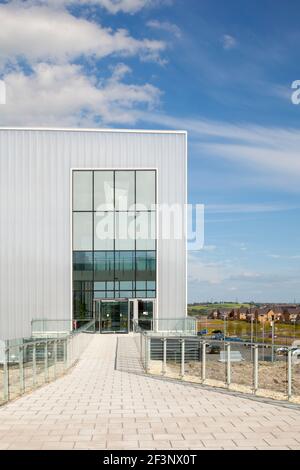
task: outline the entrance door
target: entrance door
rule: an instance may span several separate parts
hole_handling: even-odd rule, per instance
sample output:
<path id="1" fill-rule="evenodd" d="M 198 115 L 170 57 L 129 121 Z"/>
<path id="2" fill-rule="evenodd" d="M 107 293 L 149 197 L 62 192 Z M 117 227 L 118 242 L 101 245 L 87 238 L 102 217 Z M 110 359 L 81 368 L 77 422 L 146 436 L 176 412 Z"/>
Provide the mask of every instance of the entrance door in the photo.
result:
<path id="1" fill-rule="evenodd" d="M 154 308 L 154 301 L 152 300 L 138 300 L 138 323 L 141 328 L 145 330 L 153 330 Z"/>
<path id="2" fill-rule="evenodd" d="M 128 328 L 129 324 L 128 317 L 128 300 L 120 300 L 108 301 L 104 300 L 100 301 L 100 333 L 128 333 Z"/>

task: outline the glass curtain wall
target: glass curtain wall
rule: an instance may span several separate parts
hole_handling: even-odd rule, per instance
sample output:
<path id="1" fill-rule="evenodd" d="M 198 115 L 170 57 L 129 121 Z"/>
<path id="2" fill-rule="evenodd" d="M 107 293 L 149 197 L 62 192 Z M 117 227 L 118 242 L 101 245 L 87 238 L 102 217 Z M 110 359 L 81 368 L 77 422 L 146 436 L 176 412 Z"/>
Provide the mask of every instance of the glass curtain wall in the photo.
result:
<path id="1" fill-rule="evenodd" d="M 152 299 L 156 297 L 156 170 L 75 170 L 73 174 L 73 318 L 79 320 L 93 318 L 93 299 L 108 299 L 129 298 Z"/>

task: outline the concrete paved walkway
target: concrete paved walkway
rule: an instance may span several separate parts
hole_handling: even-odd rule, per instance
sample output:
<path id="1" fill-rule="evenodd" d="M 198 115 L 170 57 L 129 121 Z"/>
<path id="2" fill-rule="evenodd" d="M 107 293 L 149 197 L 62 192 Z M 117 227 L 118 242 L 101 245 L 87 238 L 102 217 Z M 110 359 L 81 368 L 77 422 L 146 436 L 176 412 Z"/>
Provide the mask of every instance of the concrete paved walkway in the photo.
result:
<path id="1" fill-rule="evenodd" d="M 251 400 L 183 383 L 164 380 L 144 375 L 140 367 L 135 341 L 132 336 L 91 336 L 91 342 L 78 365 L 66 376 L 39 389 L 34 392 L 0 408 L 0 449 L 184 449 L 300 449 L 300 410 Z"/>

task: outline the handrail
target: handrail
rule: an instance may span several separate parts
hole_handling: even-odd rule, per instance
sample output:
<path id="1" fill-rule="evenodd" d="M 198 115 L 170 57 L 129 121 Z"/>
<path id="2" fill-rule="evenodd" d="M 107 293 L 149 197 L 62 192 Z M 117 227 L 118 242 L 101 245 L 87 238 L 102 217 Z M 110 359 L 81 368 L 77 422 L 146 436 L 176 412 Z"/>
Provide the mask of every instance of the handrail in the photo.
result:
<path id="1" fill-rule="evenodd" d="M 282 400 L 291 400 L 300 403 L 300 388 L 298 378 L 298 368 L 300 364 L 300 347 L 279 345 L 273 350 L 271 345 L 265 343 L 243 342 L 232 342 L 228 340 L 216 340 L 195 336 L 185 335 L 157 334 L 141 332 L 140 339 L 137 343 L 140 351 L 140 359 L 146 373 L 185 380 L 195 383 L 206 384 L 211 386 L 228 388 L 243 393 L 252 393 L 264 397 Z"/>
<path id="2" fill-rule="evenodd" d="M 85 349 L 89 341 L 89 337 L 88 333 L 95 328 L 95 321 L 91 320 L 87 324 L 76 330 L 71 331 L 67 334 L 62 336 L 49 338 L 23 338 L 16 340 L 5 341 L 1 348 L 0 343 L 0 405 L 38 387 L 66 373 L 77 361 Z"/>

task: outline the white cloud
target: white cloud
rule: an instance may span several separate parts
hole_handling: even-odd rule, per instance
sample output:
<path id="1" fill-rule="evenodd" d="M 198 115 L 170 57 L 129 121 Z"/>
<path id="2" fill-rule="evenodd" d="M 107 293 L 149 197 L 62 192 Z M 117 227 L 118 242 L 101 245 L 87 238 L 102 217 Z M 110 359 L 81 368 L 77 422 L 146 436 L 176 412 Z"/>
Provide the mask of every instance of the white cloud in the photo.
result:
<path id="1" fill-rule="evenodd" d="M 155 29 L 165 31 L 174 35 L 175 37 L 180 38 L 182 35 L 181 29 L 175 24 L 165 21 L 162 22 L 157 20 L 152 20 L 147 22 L 147 26 Z"/>
<path id="2" fill-rule="evenodd" d="M 255 203 L 251 204 L 243 203 L 241 204 L 208 204 L 205 206 L 206 212 L 219 214 L 220 213 L 230 214 L 231 213 L 255 213 L 274 212 L 278 212 L 297 209 L 300 209 L 300 204 L 285 204 Z"/>
<path id="3" fill-rule="evenodd" d="M 91 126 L 117 123 L 121 124 L 136 123 L 138 110 L 151 109 L 159 102 L 160 90 L 148 83 L 130 84 L 125 77 L 132 70 L 123 62 L 114 67 L 109 78 L 101 79 L 101 69 L 96 61 L 108 56 L 120 57 L 137 56 L 142 60 L 154 60 L 161 62 L 160 53 L 165 47 L 165 42 L 148 39 L 134 39 L 126 29 L 113 30 L 81 17 L 74 16 L 64 6 L 74 2 L 34 0 L 23 2 L 19 0 L 0 5 L 0 72 L 7 89 L 7 104 L 1 108 L 0 125 L 32 125 L 37 126 L 50 125 Z M 80 3 L 97 3 L 108 8 L 132 11 L 148 2 L 140 0 L 100 1 Z M 84 59 L 85 67 L 78 65 Z"/>
<path id="4" fill-rule="evenodd" d="M 42 5 L 51 6 L 56 8 L 63 7 L 74 4 L 83 5 L 92 5 L 99 6 L 105 8 L 108 12 L 112 14 L 116 14 L 120 12 L 132 14 L 137 12 L 146 7 L 152 6 L 154 4 L 158 3 L 159 0 L 29 0 L 25 3 L 30 6 L 35 5 Z M 22 3 L 22 1 L 18 0 L 13 3 Z"/>
<path id="5" fill-rule="evenodd" d="M 299 154 L 300 142 L 300 128 L 286 128 L 262 126 L 249 123 L 233 123 L 200 119 L 178 118 L 162 114 L 140 115 L 145 121 L 155 123 L 167 127 L 185 129 L 189 131 L 193 146 L 199 157 L 203 155 L 231 162 L 247 171 L 251 170 L 255 177 L 253 181 L 256 187 L 260 184 L 266 187 L 275 186 L 289 192 L 299 192 L 300 162 Z M 279 206 L 275 207 L 271 204 L 269 210 L 281 210 Z"/>
<path id="6" fill-rule="evenodd" d="M 235 48 L 237 45 L 237 40 L 232 36 L 228 34 L 224 34 L 222 38 L 222 43 L 223 47 L 225 50 L 229 50 Z"/>
<path id="7" fill-rule="evenodd" d="M 7 88 L 7 105 L 1 109 L 0 118 L 0 125 L 51 125 L 87 126 L 100 125 L 108 123 L 134 123 L 136 118 L 136 109 L 143 107 L 152 107 L 158 102 L 160 95 L 159 90 L 150 84 L 138 85 L 125 84 L 121 82 L 123 76 L 131 70 L 123 64 L 119 64 L 113 71 L 111 77 L 105 81 L 98 82 L 96 77 L 87 77 L 80 66 L 72 64 L 54 65 L 41 63 L 34 66 L 32 75 L 27 75 L 21 70 L 8 73 L 5 77 Z"/>
<path id="8" fill-rule="evenodd" d="M 205 283 L 215 285 L 220 284 L 224 278 L 223 267 L 216 263 L 205 263 L 196 258 L 193 259 L 190 255 L 189 257 L 188 268 L 188 280 L 190 284 L 199 284 Z"/>
<path id="9" fill-rule="evenodd" d="M 10 4 L 0 5 L 0 42 L 1 46 L 0 53 L 0 64 L 16 62 L 21 56 L 31 63 L 42 61 L 67 62 L 83 55 L 93 57 L 102 58 L 113 54 L 117 54 L 125 56 L 138 55 L 145 60 L 159 60 L 159 55 L 166 45 L 161 41 L 145 39 L 134 39 L 126 29 L 112 30 L 82 18 L 75 17 L 66 10 L 59 10 L 45 6 L 22 7 L 17 1 Z"/>

